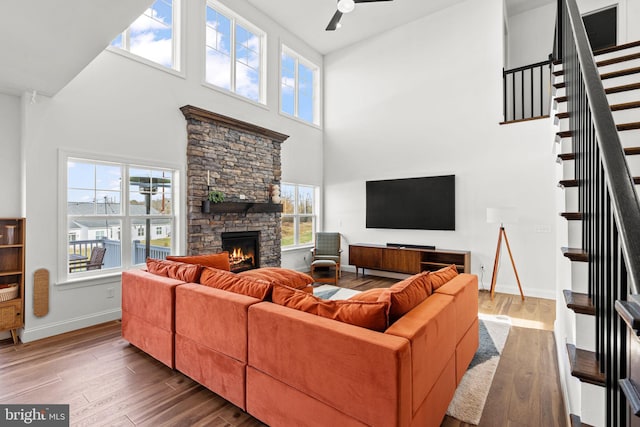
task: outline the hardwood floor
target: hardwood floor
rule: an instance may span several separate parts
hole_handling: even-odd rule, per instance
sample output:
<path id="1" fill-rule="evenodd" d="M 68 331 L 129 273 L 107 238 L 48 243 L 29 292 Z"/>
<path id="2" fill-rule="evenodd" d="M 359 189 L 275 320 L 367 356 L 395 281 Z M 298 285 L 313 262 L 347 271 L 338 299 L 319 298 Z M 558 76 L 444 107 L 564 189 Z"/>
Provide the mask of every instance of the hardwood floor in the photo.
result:
<path id="1" fill-rule="evenodd" d="M 26 344 L 13 345 L 10 340 L 0 341 L 0 401 L 4 404 L 69 403 L 72 426 L 79 426 L 263 426 L 260 422 L 233 405 L 181 374 L 168 368 L 123 340 L 120 335 L 120 322 L 116 321 Z M 480 313 L 511 315 L 513 325 L 497 370 L 481 420 L 480 426 L 567 426 L 567 421 L 560 391 L 552 330 L 555 313 L 554 301 L 528 297 L 523 303 L 517 295 L 496 294 L 493 303 L 487 292 L 480 292 Z M 397 280 L 368 276 L 356 278 L 354 273 L 343 273 L 339 285 L 361 290 L 392 285 Z M 442 425 L 448 427 L 468 425 L 447 417 Z"/>

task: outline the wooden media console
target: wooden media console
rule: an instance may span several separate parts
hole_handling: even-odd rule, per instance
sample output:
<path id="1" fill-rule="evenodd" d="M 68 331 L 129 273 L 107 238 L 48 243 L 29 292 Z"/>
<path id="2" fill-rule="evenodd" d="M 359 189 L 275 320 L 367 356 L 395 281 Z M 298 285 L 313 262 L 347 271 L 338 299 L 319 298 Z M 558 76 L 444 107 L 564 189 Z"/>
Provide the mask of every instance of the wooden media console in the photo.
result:
<path id="1" fill-rule="evenodd" d="M 470 273 L 470 252 L 440 249 L 425 249 L 410 247 L 400 247 L 371 244 L 354 244 L 349 246 L 349 264 L 356 266 L 356 276 L 359 268 L 366 269 L 395 272 L 409 274 L 415 274 L 425 271 L 434 271 L 454 263 L 459 273 Z"/>

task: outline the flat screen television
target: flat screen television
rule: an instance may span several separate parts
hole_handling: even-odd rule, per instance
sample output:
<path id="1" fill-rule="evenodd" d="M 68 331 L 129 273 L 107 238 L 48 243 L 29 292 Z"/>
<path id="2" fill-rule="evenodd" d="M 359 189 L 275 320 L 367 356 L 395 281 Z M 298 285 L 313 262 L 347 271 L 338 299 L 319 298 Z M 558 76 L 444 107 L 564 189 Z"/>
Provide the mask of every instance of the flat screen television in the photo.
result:
<path id="1" fill-rule="evenodd" d="M 455 175 L 370 181 L 366 181 L 366 228 L 401 229 L 444 230 L 455 230 Z"/>

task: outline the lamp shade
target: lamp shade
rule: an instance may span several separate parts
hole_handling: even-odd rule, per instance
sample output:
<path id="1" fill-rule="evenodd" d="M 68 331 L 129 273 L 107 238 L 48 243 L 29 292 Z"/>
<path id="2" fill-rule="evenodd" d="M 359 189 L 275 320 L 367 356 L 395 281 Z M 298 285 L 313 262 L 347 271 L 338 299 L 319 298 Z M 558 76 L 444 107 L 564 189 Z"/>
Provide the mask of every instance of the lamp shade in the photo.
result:
<path id="1" fill-rule="evenodd" d="M 494 208 L 487 208 L 486 213 L 487 223 L 499 223 L 503 224 L 508 223 L 518 223 L 518 217 L 517 212 L 515 207 L 496 207 Z"/>

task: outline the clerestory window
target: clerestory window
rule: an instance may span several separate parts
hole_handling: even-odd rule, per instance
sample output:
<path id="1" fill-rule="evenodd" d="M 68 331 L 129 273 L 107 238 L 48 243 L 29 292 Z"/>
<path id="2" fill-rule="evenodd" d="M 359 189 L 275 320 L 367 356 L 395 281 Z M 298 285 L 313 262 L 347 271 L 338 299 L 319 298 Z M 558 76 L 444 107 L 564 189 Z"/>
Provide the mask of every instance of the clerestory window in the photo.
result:
<path id="1" fill-rule="evenodd" d="M 281 57 L 281 88 L 280 86 L 281 99 L 280 108 L 282 113 L 298 118 L 312 124 L 319 125 L 319 67 L 301 56 L 291 49 L 282 44 Z"/>
<path id="2" fill-rule="evenodd" d="M 265 80 L 264 76 L 266 68 L 265 52 L 266 46 L 266 33 L 217 2 L 209 1 L 206 8 L 206 47 L 205 82 L 217 88 L 223 89 L 253 101 L 265 104 L 266 100 Z"/>
<path id="3" fill-rule="evenodd" d="M 180 0 L 157 0 L 124 31 L 111 42 L 110 46 L 130 53 L 136 56 L 176 71 L 180 71 L 180 51 L 179 47 L 180 33 L 179 21 Z"/>

